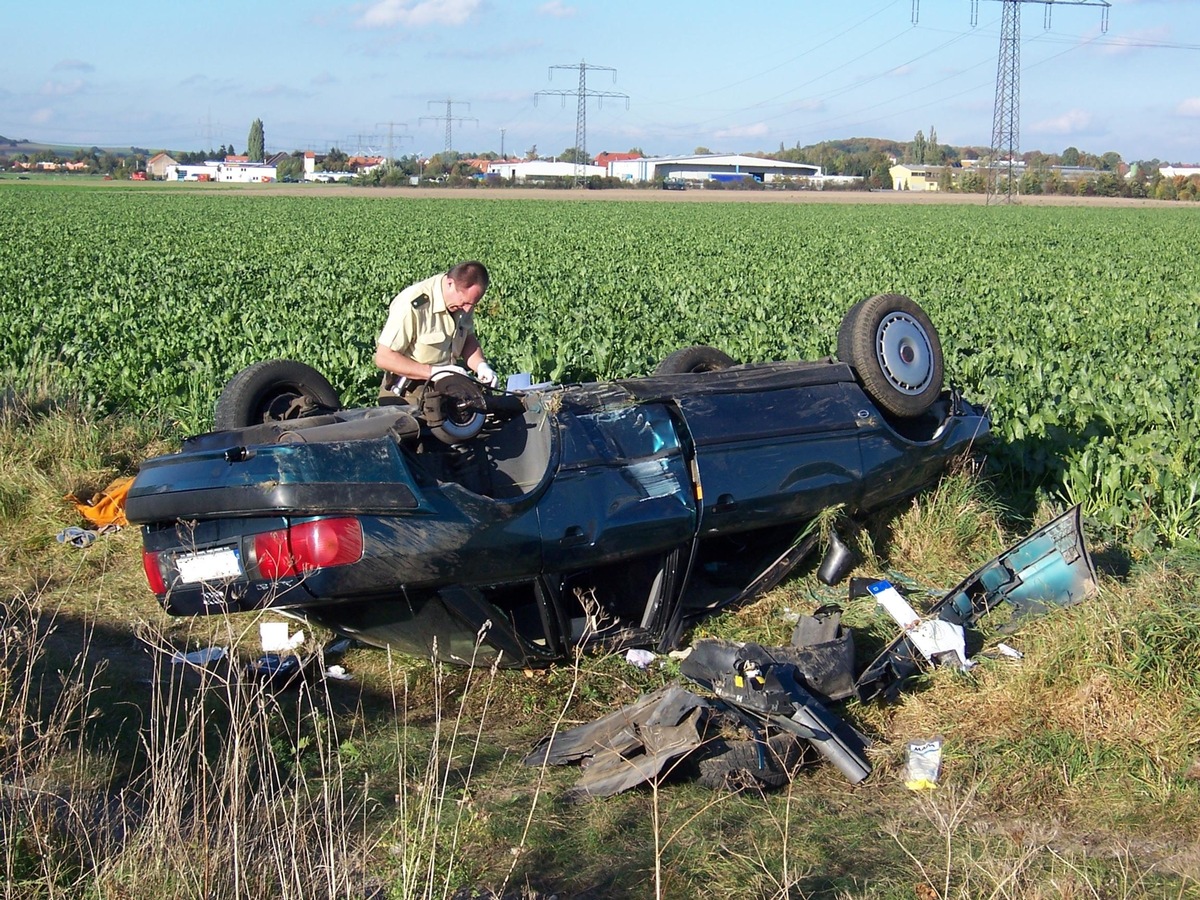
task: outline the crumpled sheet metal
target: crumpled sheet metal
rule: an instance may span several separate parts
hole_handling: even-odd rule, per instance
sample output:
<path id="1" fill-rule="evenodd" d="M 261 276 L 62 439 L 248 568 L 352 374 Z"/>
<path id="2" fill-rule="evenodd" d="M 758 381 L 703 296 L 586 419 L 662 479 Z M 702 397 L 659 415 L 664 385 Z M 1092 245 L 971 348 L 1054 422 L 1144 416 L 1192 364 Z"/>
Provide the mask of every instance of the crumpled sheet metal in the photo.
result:
<path id="1" fill-rule="evenodd" d="M 635 703 L 588 723 L 557 734 L 538 745 L 523 761 L 528 766 L 557 765 L 583 761 L 583 774 L 571 793 L 595 797 L 608 796 L 621 792 L 657 776 L 674 760 L 687 754 L 702 743 L 701 719 L 709 705 L 707 701 L 675 683 L 639 698 Z"/>
<path id="2" fill-rule="evenodd" d="M 807 740 L 857 784 L 871 769 L 861 752 L 869 742 L 820 704 L 849 697 L 853 692 L 854 645 L 852 632 L 840 624 L 841 609 L 829 606 L 799 620 L 790 647 L 774 647 L 712 639 L 698 641 L 680 667 L 684 675 L 712 691 L 736 673 L 745 660 L 755 660 L 762 668 L 777 667 L 781 674 L 795 669 L 804 686 L 786 677 L 791 689 L 782 715 L 774 715 L 772 725 Z M 523 761 L 531 766 L 583 763 L 584 771 L 572 794 L 604 797 L 624 791 L 661 774 L 671 762 L 697 750 L 708 736 L 709 716 L 717 710 L 703 698 L 674 683 L 597 720 L 563 732 L 539 744 Z M 758 720 L 760 730 L 770 717 L 766 711 L 714 690 L 725 702 L 718 707 L 740 709 L 739 715 Z"/>

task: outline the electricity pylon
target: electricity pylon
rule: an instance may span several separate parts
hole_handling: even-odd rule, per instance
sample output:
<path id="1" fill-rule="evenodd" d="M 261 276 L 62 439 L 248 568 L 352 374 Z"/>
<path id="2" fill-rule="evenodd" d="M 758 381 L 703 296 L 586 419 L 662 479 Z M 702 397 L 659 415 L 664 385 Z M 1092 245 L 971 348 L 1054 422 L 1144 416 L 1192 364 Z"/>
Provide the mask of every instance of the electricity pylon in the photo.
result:
<path id="1" fill-rule="evenodd" d="M 1014 193 L 1016 157 L 1019 152 L 1020 58 L 1020 4 L 1040 2 L 1044 5 L 1044 28 L 1050 29 L 1053 5 L 1097 6 L 1102 8 L 1101 30 L 1107 33 L 1109 1 L 1105 0 L 999 0 L 1003 5 L 1000 47 L 998 59 L 990 159 L 987 168 L 987 202 L 990 203 L 996 192 L 996 177 L 1002 159 L 1007 171 L 1005 202 L 1011 203 Z M 971 0 L 971 26 L 977 26 L 979 0 Z M 919 0 L 912 0 L 912 23 L 916 24 L 919 17 Z"/>
<path id="2" fill-rule="evenodd" d="M 445 121 L 445 150 L 448 154 L 452 149 L 452 122 L 458 122 L 473 121 L 478 123 L 478 119 L 460 117 L 452 114 L 452 106 L 457 105 L 465 105 L 469 109 L 469 103 L 447 99 L 444 102 L 446 111 L 444 116 L 421 117 L 418 124 L 428 121 Z M 429 104 L 440 103 L 444 101 L 427 101 Z"/>
<path id="3" fill-rule="evenodd" d="M 578 97 L 577 110 L 575 170 L 574 178 L 576 185 L 582 185 L 584 170 L 588 157 L 586 147 L 586 108 L 588 96 L 597 97 L 601 108 L 604 97 L 615 98 L 623 98 L 626 102 L 626 109 L 629 109 L 629 96 L 623 93 L 613 92 L 589 91 L 586 85 L 586 75 L 589 70 L 612 71 L 614 84 L 616 79 L 616 69 L 611 67 L 590 65 L 583 61 L 576 65 L 556 65 L 549 68 L 549 76 L 552 80 L 554 69 L 578 69 L 579 81 L 577 91 L 563 91 L 545 90 L 536 92 L 534 98 L 536 107 L 538 97 L 544 95 L 561 97 L 565 106 L 565 97 L 574 96 Z"/>
<path id="4" fill-rule="evenodd" d="M 394 147 L 397 140 L 411 139 L 412 135 L 404 134 L 396 135 L 395 132 L 396 125 L 406 129 L 408 123 L 389 121 L 385 123 L 376 123 L 376 127 L 386 124 L 388 129 L 386 165 L 389 169 L 393 167 L 395 162 L 394 151 Z"/>
<path id="5" fill-rule="evenodd" d="M 992 156 L 987 172 L 987 203 L 997 195 L 996 180 L 1001 169 L 1006 172 L 1004 202 L 1012 204 L 1016 181 L 1016 158 L 1019 151 L 1020 55 L 1020 7 L 1022 3 L 1039 2 L 1044 5 L 1044 28 L 1050 29 L 1053 5 L 1098 6 L 1102 8 L 1102 30 L 1107 32 L 1109 1 L 1105 0 L 999 0 L 1003 5 L 1000 47 L 998 58 L 992 134 L 990 145 Z M 972 0 L 972 27 L 978 23 L 978 0 Z"/>

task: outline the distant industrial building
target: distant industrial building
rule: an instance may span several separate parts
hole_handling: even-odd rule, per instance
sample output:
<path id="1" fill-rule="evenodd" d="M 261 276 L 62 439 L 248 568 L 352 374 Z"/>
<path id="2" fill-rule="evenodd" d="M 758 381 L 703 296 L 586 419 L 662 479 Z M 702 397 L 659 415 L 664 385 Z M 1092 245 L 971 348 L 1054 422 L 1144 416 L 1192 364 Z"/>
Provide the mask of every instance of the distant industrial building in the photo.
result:
<path id="1" fill-rule="evenodd" d="M 904 163 L 894 165 L 889 168 L 893 191 L 932 192 L 942 190 L 948 172 L 951 186 L 956 184 L 964 171 L 970 169 L 985 174 L 989 169 L 975 160 L 963 160 L 961 166 L 927 165 Z M 1094 177 L 1102 173 L 1095 168 L 1075 166 L 1048 166 L 1043 171 L 1056 174 L 1064 181 L 1071 182 Z M 1013 170 L 1017 177 L 1025 174 L 1027 167 L 1024 161 L 1014 161 Z M 997 165 L 994 170 L 1002 176 L 1006 176 L 1008 168 L 1005 162 Z"/>
<path id="2" fill-rule="evenodd" d="M 539 160 L 517 162 L 493 162 L 488 165 L 487 174 L 519 182 L 534 182 L 555 179 L 573 179 L 580 169 L 584 178 L 595 176 L 603 177 L 608 173 L 604 167 L 592 165 L 577 166 L 576 163 Z"/>
<path id="3" fill-rule="evenodd" d="M 823 176 L 821 166 L 739 155 L 708 154 L 670 157 L 650 157 L 611 161 L 607 168 L 608 174 L 623 181 L 652 182 L 675 180 L 696 184 L 704 182 L 734 182 L 748 180 L 768 184 L 774 181 L 801 179 L 820 180 Z"/>
<path id="4" fill-rule="evenodd" d="M 246 156 L 228 156 L 223 160 L 208 160 L 200 164 L 185 164 L 165 165 L 162 176 L 165 180 L 236 183 L 266 183 L 275 181 L 277 176 L 276 167 L 265 163 L 251 162 Z"/>
<path id="5" fill-rule="evenodd" d="M 167 177 L 167 167 L 179 165 L 176 159 L 164 152 L 159 152 L 150 158 L 146 164 L 146 170 L 148 174 L 157 179 L 162 179 Z"/>

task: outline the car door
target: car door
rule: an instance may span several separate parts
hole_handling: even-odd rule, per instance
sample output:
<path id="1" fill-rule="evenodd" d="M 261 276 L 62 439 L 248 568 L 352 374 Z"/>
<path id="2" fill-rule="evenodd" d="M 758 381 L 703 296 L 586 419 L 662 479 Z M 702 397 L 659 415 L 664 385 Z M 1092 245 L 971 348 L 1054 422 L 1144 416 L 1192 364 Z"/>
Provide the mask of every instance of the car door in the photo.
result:
<path id="1" fill-rule="evenodd" d="M 562 450 L 557 476 L 538 505 L 545 571 L 559 572 L 657 553 L 690 541 L 696 530 L 696 502 L 688 468 L 674 423 L 664 404 L 643 404 L 603 410 L 565 410 L 558 415 Z"/>
<path id="2" fill-rule="evenodd" d="M 708 393 L 682 397 L 678 400 L 693 441 L 703 500 L 700 516 L 700 536 L 749 530 L 810 518 L 828 506 L 857 501 L 862 463 L 850 384 L 839 380 L 724 393 Z"/>

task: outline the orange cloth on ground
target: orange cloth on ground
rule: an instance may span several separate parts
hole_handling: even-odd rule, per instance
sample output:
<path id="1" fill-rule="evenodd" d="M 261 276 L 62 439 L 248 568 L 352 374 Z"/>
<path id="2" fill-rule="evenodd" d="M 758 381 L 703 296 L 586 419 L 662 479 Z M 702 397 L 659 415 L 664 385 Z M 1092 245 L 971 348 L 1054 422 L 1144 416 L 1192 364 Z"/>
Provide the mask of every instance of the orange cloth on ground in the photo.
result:
<path id="1" fill-rule="evenodd" d="M 124 511 L 125 498 L 134 479 L 130 476 L 116 479 L 101 492 L 94 495 L 90 503 L 84 503 L 72 494 L 65 498 L 73 503 L 85 519 L 98 526 L 112 525 L 123 526 L 128 524 Z"/>

